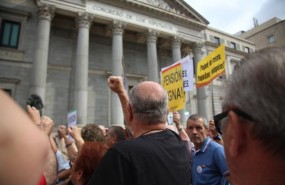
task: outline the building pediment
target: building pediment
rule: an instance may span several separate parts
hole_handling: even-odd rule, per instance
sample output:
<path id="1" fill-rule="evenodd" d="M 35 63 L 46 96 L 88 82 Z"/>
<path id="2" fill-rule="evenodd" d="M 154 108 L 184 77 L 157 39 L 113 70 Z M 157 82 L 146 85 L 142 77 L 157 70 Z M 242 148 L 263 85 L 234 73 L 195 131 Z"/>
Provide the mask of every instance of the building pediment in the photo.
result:
<path id="1" fill-rule="evenodd" d="M 120 7 L 125 10 L 125 9 L 144 14 L 144 15 L 156 17 L 159 19 L 171 22 L 174 24 L 179 24 L 188 27 L 196 28 L 200 30 L 206 28 L 209 23 L 206 19 L 202 16 L 189 5 L 182 0 L 119 0 L 85 0 L 86 4 L 102 3 L 117 6 L 115 7 Z"/>
<path id="2" fill-rule="evenodd" d="M 182 0 L 125 0 L 126 2 L 135 4 L 138 6 L 144 6 L 154 10 L 163 12 L 175 17 L 180 18 L 185 18 L 201 24 L 208 25 L 209 23 L 206 19 L 197 12 L 189 5 Z"/>

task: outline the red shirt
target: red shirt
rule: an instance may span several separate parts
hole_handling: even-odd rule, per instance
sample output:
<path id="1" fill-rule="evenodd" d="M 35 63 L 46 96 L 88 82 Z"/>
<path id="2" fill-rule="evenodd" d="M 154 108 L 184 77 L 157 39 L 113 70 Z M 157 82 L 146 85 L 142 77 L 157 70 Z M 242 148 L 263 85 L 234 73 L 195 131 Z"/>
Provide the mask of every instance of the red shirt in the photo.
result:
<path id="1" fill-rule="evenodd" d="M 39 185 L 47 185 L 47 183 L 44 175 L 42 175 L 38 184 Z"/>

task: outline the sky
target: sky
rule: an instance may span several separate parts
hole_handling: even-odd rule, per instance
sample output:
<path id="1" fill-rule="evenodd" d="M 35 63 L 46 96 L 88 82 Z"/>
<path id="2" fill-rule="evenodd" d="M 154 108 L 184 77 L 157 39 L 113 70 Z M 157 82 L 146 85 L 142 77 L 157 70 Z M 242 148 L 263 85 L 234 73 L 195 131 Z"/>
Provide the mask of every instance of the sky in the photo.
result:
<path id="1" fill-rule="evenodd" d="M 285 20 L 285 0 L 183 0 L 186 2 L 201 15 L 210 22 L 209 26 L 225 32 L 227 33 L 234 34 L 240 31 L 246 31 L 254 27 L 253 18 L 257 18 L 258 24 L 261 24 L 274 17 L 278 17 L 282 20 Z"/>

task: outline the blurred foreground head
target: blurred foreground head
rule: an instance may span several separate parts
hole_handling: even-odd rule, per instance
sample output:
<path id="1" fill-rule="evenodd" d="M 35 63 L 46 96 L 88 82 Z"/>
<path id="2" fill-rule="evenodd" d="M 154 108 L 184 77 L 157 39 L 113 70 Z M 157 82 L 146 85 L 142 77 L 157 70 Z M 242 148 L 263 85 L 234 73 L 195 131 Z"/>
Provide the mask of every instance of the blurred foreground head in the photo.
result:
<path id="1" fill-rule="evenodd" d="M 26 112 L 13 100 L 4 92 L 0 89 L 0 154 L 0 184 L 6 185 L 21 184 L 37 184 L 39 180 L 47 160 L 47 156 L 49 143 L 48 137 L 40 130 L 30 118 Z"/>
<path id="2" fill-rule="evenodd" d="M 231 77 L 230 82 L 227 86 L 227 90 L 223 102 L 224 118 L 221 123 L 221 127 L 224 132 L 224 144 L 227 160 L 234 183 L 241 184 L 277 184 L 271 180 L 273 179 L 279 182 L 279 184 L 285 184 L 285 178 L 284 174 L 285 164 L 285 147 L 284 143 L 285 139 L 285 48 L 267 48 L 249 55 L 241 61 L 241 65 L 234 73 Z M 254 178 L 258 173 L 260 178 Z"/>

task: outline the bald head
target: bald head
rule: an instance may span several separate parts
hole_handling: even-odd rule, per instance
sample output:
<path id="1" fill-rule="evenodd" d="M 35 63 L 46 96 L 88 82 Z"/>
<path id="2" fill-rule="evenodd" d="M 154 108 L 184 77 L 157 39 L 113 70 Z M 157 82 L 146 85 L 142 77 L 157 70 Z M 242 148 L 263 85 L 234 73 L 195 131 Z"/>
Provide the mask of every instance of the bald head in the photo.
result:
<path id="1" fill-rule="evenodd" d="M 168 97 L 166 92 L 163 87 L 159 84 L 151 81 L 146 81 L 140 83 L 133 87 L 131 91 L 129 96 L 130 100 L 130 104 L 135 118 L 139 120 L 141 122 L 145 124 L 156 124 L 164 122 L 166 122 L 166 117 L 168 109 Z"/>
<path id="2" fill-rule="evenodd" d="M 150 81 L 140 82 L 137 86 L 133 87 L 136 88 L 137 95 L 143 97 L 147 99 L 151 99 L 155 100 L 165 96 L 166 94 L 165 90 L 164 89 L 160 84 Z"/>

